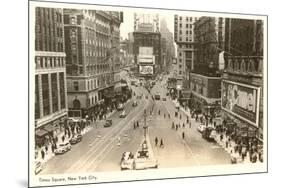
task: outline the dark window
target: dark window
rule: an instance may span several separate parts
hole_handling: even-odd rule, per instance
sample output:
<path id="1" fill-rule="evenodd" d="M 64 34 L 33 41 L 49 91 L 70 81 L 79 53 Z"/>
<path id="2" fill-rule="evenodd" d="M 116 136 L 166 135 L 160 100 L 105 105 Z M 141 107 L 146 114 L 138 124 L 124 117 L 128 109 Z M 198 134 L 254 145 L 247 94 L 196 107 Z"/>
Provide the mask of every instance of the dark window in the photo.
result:
<path id="1" fill-rule="evenodd" d="M 42 89 L 43 105 L 43 115 L 45 116 L 50 114 L 49 94 L 49 89 L 48 74 L 43 74 L 42 77 Z"/>
<path id="2" fill-rule="evenodd" d="M 73 82 L 74 89 L 75 91 L 79 91 L 79 84 L 76 80 L 75 82 Z"/>
<path id="3" fill-rule="evenodd" d="M 52 93 L 52 97 L 53 111 L 54 112 L 58 111 L 58 90 L 57 85 L 58 87 L 57 83 L 58 85 L 57 80 L 57 75 L 56 73 L 52 73 L 51 76 Z"/>
<path id="4" fill-rule="evenodd" d="M 64 78 L 65 80 L 64 73 L 62 72 L 60 73 L 59 74 L 60 90 L 60 97 L 61 109 L 67 108 L 66 107 L 65 102 L 66 104 L 65 93 L 65 88 L 64 83 L 65 85 L 65 81 Z"/>
<path id="5" fill-rule="evenodd" d="M 40 108 L 39 103 L 40 105 L 39 96 L 39 82 L 38 75 L 35 75 L 35 119 L 41 118 L 40 117 Z"/>

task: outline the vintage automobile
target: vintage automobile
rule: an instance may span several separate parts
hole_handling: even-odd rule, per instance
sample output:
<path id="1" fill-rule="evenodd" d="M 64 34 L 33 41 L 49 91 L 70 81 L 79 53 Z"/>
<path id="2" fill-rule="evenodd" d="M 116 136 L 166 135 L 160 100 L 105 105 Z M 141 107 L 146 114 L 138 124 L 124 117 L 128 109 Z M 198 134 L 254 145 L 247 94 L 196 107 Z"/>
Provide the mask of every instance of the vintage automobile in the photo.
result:
<path id="1" fill-rule="evenodd" d="M 206 125 L 202 124 L 200 124 L 199 126 L 198 124 L 197 131 L 201 133 L 206 129 Z"/>
<path id="2" fill-rule="evenodd" d="M 124 118 L 128 115 L 127 114 L 124 109 L 123 111 L 119 116 L 120 118 Z"/>
<path id="3" fill-rule="evenodd" d="M 108 127 L 112 126 L 112 119 L 107 119 L 104 125 L 104 127 Z"/>
<path id="4" fill-rule="evenodd" d="M 35 172 L 36 175 L 39 173 L 43 170 L 43 166 L 41 162 L 39 161 L 35 161 L 35 170 L 34 168 Z"/>
<path id="5" fill-rule="evenodd" d="M 132 106 L 135 107 L 138 105 L 137 102 L 138 101 L 133 101 Z"/>
<path id="6" fill-rule="evenodd" d="M 69 142 L 71 143 L 69 144 L 75 144 L 81 141 L 82 139 L 82 135 L 80 134 L 76 134 L 73 136 L 72 137 Z"/>
<path id="7" fill-rule="evenodd" d="M 137 151 L 136 155 L 135 156 L 134 164 L 132 165 L 134 165 L 134 169 L 138 170 L 145 169 L 154 168 L 158 168 L 158 161 L 153 157 L 149 155 L 149 151 L 144 149 L 145 150 L 141 150 Z"/>
<path id="8" fill-rule="evenodd" d="M 119 103 L 117 107 L 117 110 L 120 111 L 124 109 L 124 105 L 121 103 Z"/>
<path id="9" fill-rule="evenodd" d="M 134 155 L 130 152 L 124 152 L 122 155 L 121 162 L 120 160 L 121 171 L 123 170 L 127 170 L 127 169 L 131 170 L 134 169 Z"/>
<path id="10" fill-rule="evenodd" d="M 212 142 L 216 142 L 215 141 L 216 134 L 214 128 L 210 127 L 206 127 L 202 132 L 202 137 L 208 141 Z"/>
<path id="11" fill-rule="evenodd" d="M 166 98 L 164 97 L 161 99 L 164 101 L 166 101 Z"/>
<path id="12" fill-rule="evenodd" d="M 60 144 L 59 145 L 57 149 L 56 148 L 54 152 L 56 153 L 54 154 L 61 154 L 65 153 L 71 149 L 71 144 L 69 142 L 65 142 Z"/>

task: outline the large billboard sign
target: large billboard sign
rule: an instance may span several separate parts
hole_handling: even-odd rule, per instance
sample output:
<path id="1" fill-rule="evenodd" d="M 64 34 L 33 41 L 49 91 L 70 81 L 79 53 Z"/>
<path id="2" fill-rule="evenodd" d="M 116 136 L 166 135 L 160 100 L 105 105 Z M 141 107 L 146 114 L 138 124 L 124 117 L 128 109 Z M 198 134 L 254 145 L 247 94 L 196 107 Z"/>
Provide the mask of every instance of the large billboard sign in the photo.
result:
<path id="1" fill-rule="evenodd" d="M 236 116 L 253 125 L 258 127 L 259 113 L 259 108 L 260 88 L 258 87 L 253 86 L 234 82 L 222 80 L 222 101 L 221 103 L 222 109 Z"/>
<path id="2" fill-rule="evenodd" d="M 147 65 L 143 66 L 139 66 L 139 73 L 142 75 L 152 75 L 153 73 L 153 66 L 150 66 Z"/>
<path id="3" fill-rule="evenodd" d="M 153 55 L 153 47 L 139 47 L 139 54 L 142 55 Z"/>

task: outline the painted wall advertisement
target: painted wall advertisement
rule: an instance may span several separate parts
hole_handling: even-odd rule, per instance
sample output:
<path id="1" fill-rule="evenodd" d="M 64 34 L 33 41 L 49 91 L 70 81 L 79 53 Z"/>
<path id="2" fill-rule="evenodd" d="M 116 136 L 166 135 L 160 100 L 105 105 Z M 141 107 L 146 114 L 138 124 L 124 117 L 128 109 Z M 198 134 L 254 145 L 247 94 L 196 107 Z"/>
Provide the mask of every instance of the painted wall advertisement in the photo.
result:
<path id="1" fill-rule="evenodd" d="M 223 82 L 222 80 L 222 101 L 221 105 L 224 110 L 236 116 L 257 127 L 258 127 L 259 113 L 259 108 L 260 88 L 253 86 L 224 80 Z"/>
<path id="2" fill-rule="evenodd" d="M 139 66 L 139 70 L 140 74 L 147 75 L 152 75 L 153 73 L 153 66 L 147 66 L 149 65 L 145 66 Z"/>

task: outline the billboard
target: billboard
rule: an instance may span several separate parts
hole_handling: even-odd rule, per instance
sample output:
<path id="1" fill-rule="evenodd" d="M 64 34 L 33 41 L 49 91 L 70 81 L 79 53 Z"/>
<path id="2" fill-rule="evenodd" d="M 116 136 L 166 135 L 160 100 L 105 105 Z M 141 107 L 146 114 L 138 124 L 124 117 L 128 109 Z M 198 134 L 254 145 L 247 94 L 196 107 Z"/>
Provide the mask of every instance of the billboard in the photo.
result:
<path id="1" fill-rule="evenodd" d="M 149 66 L 148 65 L 144 66 L 139 66 L 139 73 L 143 75 L 152 75 L 153 73 L 153 66 Z"/>
<path id="2" fill-rule="evenodd" d="M 139 47 L 139 54 L 142 55 L 153 55 L 153 47 Z"/>
<path id="3" fill-rule="evenodd" d="M 253 125 L 258 127 L 259 113 L 259 108 L 260 88 L 258 87 L 253 86 L 234 82 L 222 80 L 222 98 L 221 105 L 224 110 L 236 116 Z"/>

